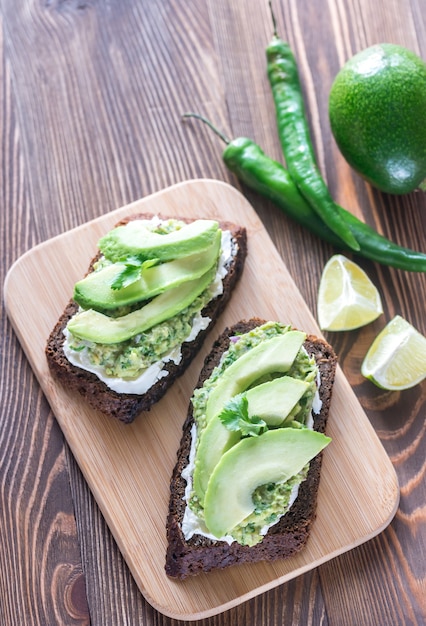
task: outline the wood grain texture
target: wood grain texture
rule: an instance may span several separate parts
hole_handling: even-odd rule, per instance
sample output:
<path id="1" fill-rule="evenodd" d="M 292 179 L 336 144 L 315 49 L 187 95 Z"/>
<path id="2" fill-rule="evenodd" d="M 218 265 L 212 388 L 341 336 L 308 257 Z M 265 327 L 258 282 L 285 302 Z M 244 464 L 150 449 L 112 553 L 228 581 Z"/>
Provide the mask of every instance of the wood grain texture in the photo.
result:
<path id="1" fill-rule="evenodd" d="M 243 191 L 266 226 L 311 311 L 315 314 L 318 282 L 323 265 L 333 250 L 294 224 L 277 209 L 240 185 L 220 162 L 221 142 L 195 123 L 181 124 L 180 113 L 191 108 L 207 114 L 231 136 L 246 134 L 260 143 L 274 158 L 281 159 L 263 53 L 271 32 L 267 2 L 155 0 L 3 0 L 1 4 L 0 121 L 1 151 L 0 272 L 2 279 L 13 261 L 33 245 L 173 183 L 196 177 L 210 177 L 228 181 Z M 98 625 L 178 625 L 151 609 L 140 595 L 27 364 L 2 308 L 0 312 L 1 333 L 0 404 L 0 619 L 6 626 L 87 623 Z M 400 394 L 383 392 L 362 379 L 359 365 L 375 333 L 397 312 L 426 334 L 426 278 L 360 261 L 382 293 L 385 314 L 372 325 L 351 333 L 329 335 L 344 371 L 393 462 L 401 487 L 400 507 L 391 526 L 377 538 L 323 566 L 218 617 L 200 621 L 200 626 L 307 624 L 417 625 L 426 622 L 425 589 L 426 487 L 424 457 L 426 405 L 426 384 Z M 426 58 L 426 19 L 422 0 L 355 0 L 281 0 L 274 3 L 280 31 L 294 46 L 301 69 L 314 143 L 322 170 L 337 201 L 395 241 L 426 251 L 426 199 L 421 193 L 395 198 L 375 192 L 348 168 L 332 139 L 327 117 L 327 96 L 334 75 L 349 56 L 367 45 L 386 40 L 408 46 Z M 51 585 L 55 572 L 79 572 L 84 569 L 88 609 L 79 585 Z M 69 522 L 74 510 L 78 536 L 70 525 L 66 541 L 53 532 L 53 521 L 64 515 Z M 49 480 L 51 469 L 56 467 L 60 481 Z M 38 470 L 41 483 L 34 489 L 33 478 Z"/>

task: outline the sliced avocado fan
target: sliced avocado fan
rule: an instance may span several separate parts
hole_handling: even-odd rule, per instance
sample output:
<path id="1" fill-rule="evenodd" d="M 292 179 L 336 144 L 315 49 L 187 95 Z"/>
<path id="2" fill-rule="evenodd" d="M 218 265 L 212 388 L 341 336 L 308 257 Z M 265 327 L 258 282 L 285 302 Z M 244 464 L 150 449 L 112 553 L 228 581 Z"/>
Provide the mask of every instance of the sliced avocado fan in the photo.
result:
<path id="1" fill-rule="evenodd" d="M 104 268 L 90 273 L 83 279 L 75 284 L 74 291 L 74 300 L 81 306 L 86 309 L 92 308 L 96 310 L 112 310 L 117 308 L 153 298 L 169 289 L 176 287 L 183 283 L 197 279 L 207 272 L 216 261 L 219 255 L 221 243 L 221 231 L 217 230 L 213 239 L 207 248 L 190 255 L 141 269 L 139 277 L 127 286 L 117 289 L 112 287 L 115 281 L 126 268 L 125 262 L 120 262 L 105 266 Z"/>

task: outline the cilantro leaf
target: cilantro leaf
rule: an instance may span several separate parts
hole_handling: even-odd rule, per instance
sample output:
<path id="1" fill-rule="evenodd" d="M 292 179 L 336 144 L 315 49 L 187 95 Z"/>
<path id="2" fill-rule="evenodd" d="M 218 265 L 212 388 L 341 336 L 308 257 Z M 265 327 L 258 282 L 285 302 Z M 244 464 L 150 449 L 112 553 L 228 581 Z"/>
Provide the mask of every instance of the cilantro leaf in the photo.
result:
<path id="1" fill-rule="evenodd" d="M 140 279 L 143 270 L 151 267 L 157 264 L 159 260 L 157 259 L 149 259 L 144 261 L 136 256 L 130 256 L 125 260 L 123 269 L 119 272 L 112 282 L 110 287 L 114 290 L 118 290 L 128 286 Z"/>
<path id="2" fill-rule="evenodd" d="M 249 416 L 248 409 L 248 402 L 246 393 L 236 395 L 225 403 L 224 407 L 218 417 L 229 431 L 240 431 L 243 437 L 252 436 L 258 436 L 267 430 L 267 425 L 265 421 L 257 416 Z"/>
<path id="3" fill-rule="evenodd" d="M 140 277 L 140 267 L 134 265 L 126 264 L 122 271 L 116 276 L 111 284 L 111 288 L 114 290 L 118 290 L 128 286 L 133 283 L 137 281 Z"/>

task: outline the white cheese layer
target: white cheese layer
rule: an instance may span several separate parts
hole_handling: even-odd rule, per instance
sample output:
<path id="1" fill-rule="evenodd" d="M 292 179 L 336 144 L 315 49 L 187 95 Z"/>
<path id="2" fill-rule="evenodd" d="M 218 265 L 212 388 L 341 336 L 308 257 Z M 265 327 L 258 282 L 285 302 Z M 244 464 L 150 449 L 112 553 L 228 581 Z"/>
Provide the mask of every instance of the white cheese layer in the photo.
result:
<path id="1" fill-rule="evenodd" d="M 69 333 L 66 328 L 64 332 L 65 338 L 63 348 L 66 358 L 74 365 L 89 372 L 93 373 L 112 390 L 118 393 L 127 393 L 141 395 L 145 393 L 159 380 L 168 375 L 168 371 L 163 368 L 165 363 L 172 361 L 176 364 L 180 363 L 182 357 L 180 345 L 176 347 L 169 353 L 143 371 L 139 377 L 130 380 L 116 377 L 107 376 L 103 367 L 94 365 L 90 361 L 85 350 L 79 351 L 72 350 L 70 346 Z M 222 231 L 221 254 L 219 258 L 216 276 L 210 288 L 212 300 L 223 293 L 223 279 L 228 272 L 229 263 L 236 252 L 230 231 Z M 208 327 L 211 321 L 210 317 L 204 317 L 199 313 L 194 317 L 190 334 L 183 341 L 190 342 L 194 340 L 200 332 Z M 157 224 L 154 217 L 149 223 Z"/>

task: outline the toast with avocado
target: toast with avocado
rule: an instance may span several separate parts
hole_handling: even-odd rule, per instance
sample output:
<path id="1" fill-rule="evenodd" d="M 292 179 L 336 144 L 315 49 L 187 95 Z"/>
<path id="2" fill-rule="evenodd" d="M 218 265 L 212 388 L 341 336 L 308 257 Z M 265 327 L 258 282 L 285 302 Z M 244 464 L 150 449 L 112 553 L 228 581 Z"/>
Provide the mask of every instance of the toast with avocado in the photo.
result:
<path id="1" fill-rule="evenodd" d="M 185 370 L 201 347 L 205 337 L 226 305 L 242 272 L 247 252 L 246 228 L 235 224 L 205 219 L 166 218 L 159 215 L 139 214 L 122 220 L 99 240 L 97 253 L 84 277 L 75 284 L 73 296 L 47 340 L 46 357 L 52 375 L 68 388 L 82 394 L 90 406 L 106 415 L 126 423 L 132 422 L 139 413 L 147 410 L 163 396 L 173 383 Z"/>
<path id="2" fill-rule="evenodd" d="M 171 577 L 181 579 L 204 572 L 248 562 L 271 561 L 292 556 L 306 545 L 315 516 L 323 449 L 332 441 L 325 434 L 337 362 L 336 354 L 328 343 L 284 324 L 253 318 L 226 329 L 215 342 L 205 362 L 191 400 L 171 481 L 167 533 L 166 573 Z"/>

